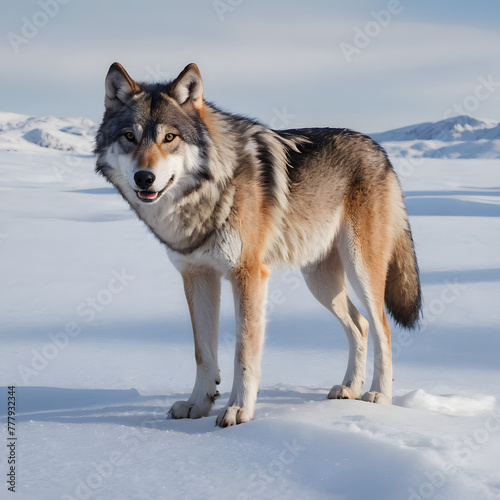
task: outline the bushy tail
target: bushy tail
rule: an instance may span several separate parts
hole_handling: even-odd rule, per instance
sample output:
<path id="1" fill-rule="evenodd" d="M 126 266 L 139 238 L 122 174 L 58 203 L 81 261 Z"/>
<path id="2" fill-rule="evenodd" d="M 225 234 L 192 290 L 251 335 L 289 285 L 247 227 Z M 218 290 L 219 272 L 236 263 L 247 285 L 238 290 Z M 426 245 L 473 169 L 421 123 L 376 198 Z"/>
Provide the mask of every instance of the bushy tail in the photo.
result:
<path id="1" fill-rule="evenodd" d="M 384 300 L 389 313 L 400 326 L 410 329 L 417 326 L 421 316 L 422 306 L 422 298 L 418 266 L 411 232 L 406 215 L 406 227 L 398 236 L 395 242 L 387 274 Z"/>

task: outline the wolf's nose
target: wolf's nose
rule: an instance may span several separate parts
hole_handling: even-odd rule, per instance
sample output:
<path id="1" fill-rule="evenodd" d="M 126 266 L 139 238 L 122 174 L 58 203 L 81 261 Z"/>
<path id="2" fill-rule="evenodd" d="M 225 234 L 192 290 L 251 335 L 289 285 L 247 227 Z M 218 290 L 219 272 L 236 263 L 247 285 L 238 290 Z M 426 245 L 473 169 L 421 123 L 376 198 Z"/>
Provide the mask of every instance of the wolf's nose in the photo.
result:
<path id="1" fill-rule="evenodd" d="M 156 177 L 153 172 L 146 170 L 138 170 L 134 175 L 134 180 L 138 187 L 144 190 L 148 189 L 154 182 Z"/>

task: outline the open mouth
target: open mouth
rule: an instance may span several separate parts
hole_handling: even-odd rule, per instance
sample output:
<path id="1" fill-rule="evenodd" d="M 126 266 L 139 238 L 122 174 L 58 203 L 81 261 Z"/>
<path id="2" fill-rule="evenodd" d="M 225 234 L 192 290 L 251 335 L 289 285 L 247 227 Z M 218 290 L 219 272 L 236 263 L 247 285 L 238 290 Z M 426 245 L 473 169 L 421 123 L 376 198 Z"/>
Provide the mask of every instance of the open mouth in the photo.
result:
<path id="1" fill-rule="evenodd" d="M 172 175 L 166 186 L 160 192 L 147 190 L 136 191 L 137 197 L 143 202 L 147 203 L 151 203 L 159 199 L 162 195 L 170 186 L 174 180 L 174 175 Z"/>
<path id="2" fill-rule="evenodd" d="M 152 201 L 156 199 L 159 195 L 159 192 L 139 191 L 137 192 L 137 196 L 141 199 L 145 201 Z"/>

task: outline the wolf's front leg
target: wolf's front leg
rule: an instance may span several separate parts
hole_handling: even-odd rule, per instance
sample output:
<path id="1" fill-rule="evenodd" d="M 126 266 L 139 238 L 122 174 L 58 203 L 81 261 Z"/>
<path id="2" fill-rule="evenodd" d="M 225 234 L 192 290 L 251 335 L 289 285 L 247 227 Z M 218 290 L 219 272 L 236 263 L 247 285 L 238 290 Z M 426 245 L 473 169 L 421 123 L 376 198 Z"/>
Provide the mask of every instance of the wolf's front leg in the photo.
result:
<path id="1" fill-rule="evenodd" d="M 231 280 L 234 294 L 237 332 L 233 385 L 228 404 L 217 418 L 217 425 L 224 427 L 246 422 L 253 419 L 260 380 L 260 365 L 265 326 L 265 309 L 269 272 L 264 265 L 242 266 L 234 272 Z"/>
<path id="2" fill-rule="evenodd" d="M 168 413 L 174 418 L 198 418 L 207 416 L 216 398 L 220 395 L 216 387 L 220 382 L 220 377 L 217 358 L 221 280 L 219 275 L 211 271 L 182 273 L 185 292 L 191 317 L 194 337 L 196 366 L 196 379 L 192 394 L 188 400 L 175 402 Z"/>

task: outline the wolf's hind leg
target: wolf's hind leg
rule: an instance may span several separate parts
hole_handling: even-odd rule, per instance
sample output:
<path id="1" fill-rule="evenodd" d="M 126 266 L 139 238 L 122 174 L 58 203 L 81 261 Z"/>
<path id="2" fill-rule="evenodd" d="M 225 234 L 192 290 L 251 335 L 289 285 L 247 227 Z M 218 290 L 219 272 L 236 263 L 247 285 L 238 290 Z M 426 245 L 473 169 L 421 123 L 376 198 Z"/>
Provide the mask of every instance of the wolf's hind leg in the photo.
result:
<path id="1" fill-rule="evenodd" d="M 349 356 L 347 369 L 342 384 L 333 386 L 328 395 L 329 399 L 356 399 L 360 397 L 365 378 L 368 330 L 368 322 L 357 310 L 348 297 L 344 274 L 344 269 L 337 249 L 333 248 L 329 255 L 323 260 L 302 270 L 306 282 L 310 290 L 318 301 L 338 318 L 344 329 L 349 343 Z"/>
<path id="2" fill-rule="evenodd" d="M 374 348 L 374 371 L 373 380 L 369 391 L 364 394 L 361 399 L 370 402 L 391 404 L 392 400 L 392 367 L 391 344 L 391 329 L 384 310 L 384 293 L 387 270 L 386 261 L 382 250 L 379 257 L 374 251 L 370 256 L 376 255 L 379 261 L 371 262 L 361 252 L 368 253 L 367 245 L 355 244 L 355 237 L 352 232 L 350 236 L 350 242 L 345 251 L 346 256 L 344 260 L 347 276 L 356 293 L 362 302 L 367 312 L 370 324 L 370 333 L 372 337 Z"/>
<path id="3" fill-rule="evenodd" d="M 191 316 L 194 338 L 196 366 L 196 381 L 191 395 L 187 401 L 179 401 L 173 404 L 169 412 L 173 418 L 199 418 L 208 415 L 215 400 L 220 395 L 216 387 L 220 382 L 220 377 L 217 358 L 220 300 L 221 281 L 220 276 L 211 271 L 192 273 L 182 273 L 185 292 Z"/>

